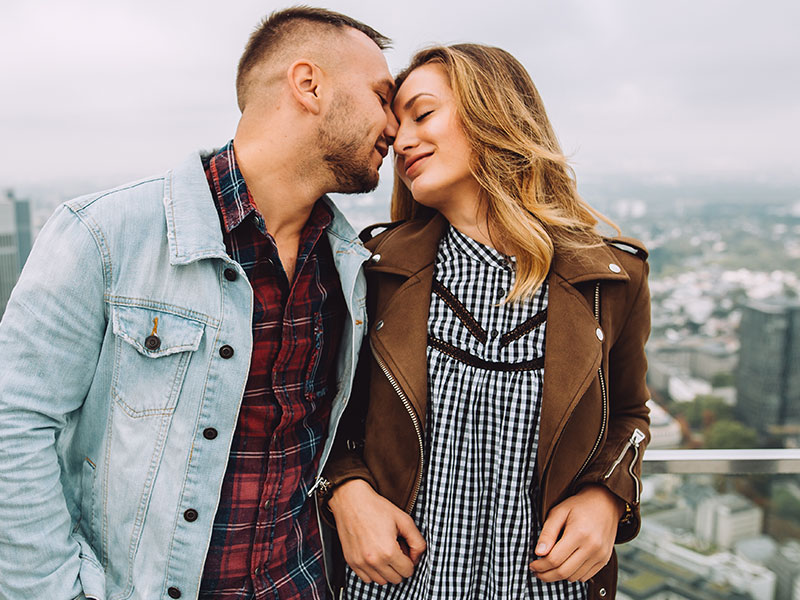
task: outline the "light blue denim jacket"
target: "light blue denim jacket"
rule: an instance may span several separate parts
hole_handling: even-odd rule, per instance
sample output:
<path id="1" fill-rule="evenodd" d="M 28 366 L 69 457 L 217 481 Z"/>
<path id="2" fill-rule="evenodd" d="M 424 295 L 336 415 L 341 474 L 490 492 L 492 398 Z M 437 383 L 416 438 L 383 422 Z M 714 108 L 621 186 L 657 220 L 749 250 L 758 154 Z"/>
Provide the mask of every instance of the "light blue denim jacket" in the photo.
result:
<path id="1" fill-rule="evenodd" d="M 68 600 L 81 595 L 102 600 L 168 598 L 169 587 L 180 589 L 182 598 L 196 598 L 251 357 L 252 290 L 242 268 L 226 255 L 217 214 L 198 154 L 168 174 L 67 202 L 56 211 L 39 235 L 0 325 L 0 599 Z M 330 423 L 331 435 L 323 450 L 321 470 L 350 391 L 355 364 L 366 326 L 365 285 L 361 265 L 369 255 L 342 214 L 331 204 L 335 217 L 327 231 L 348 309 L 337 369 L 337 386 Z M 144 341 L 154 330 L 156 316 L 160 346 L 149 350 Z M 219 351 L 224 344 L 234 348 L 233 357 L 223 358 Z M 240 276 L 229 282 L 222 272 L 233 267 Z M 183 517 L 190 507 L 200 516 L 192 522 Z M 205 429 L 214 428 L 219 434 L 207 440 Z"/>

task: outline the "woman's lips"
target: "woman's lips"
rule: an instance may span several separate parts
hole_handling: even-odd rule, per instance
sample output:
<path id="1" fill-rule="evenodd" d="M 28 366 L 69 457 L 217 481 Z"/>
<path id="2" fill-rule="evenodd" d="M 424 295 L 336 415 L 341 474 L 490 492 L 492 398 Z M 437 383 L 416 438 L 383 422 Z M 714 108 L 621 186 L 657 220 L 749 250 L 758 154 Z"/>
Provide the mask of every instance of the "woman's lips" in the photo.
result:
<path id="1" fill-rule="evenodd" d="M 414 167 L 419 165 L 424 159 L 432 155 L 432 152 L 417 155 L 410 157 L 406 162 L 404 166 L 406 176 L 411 176 Z"/>

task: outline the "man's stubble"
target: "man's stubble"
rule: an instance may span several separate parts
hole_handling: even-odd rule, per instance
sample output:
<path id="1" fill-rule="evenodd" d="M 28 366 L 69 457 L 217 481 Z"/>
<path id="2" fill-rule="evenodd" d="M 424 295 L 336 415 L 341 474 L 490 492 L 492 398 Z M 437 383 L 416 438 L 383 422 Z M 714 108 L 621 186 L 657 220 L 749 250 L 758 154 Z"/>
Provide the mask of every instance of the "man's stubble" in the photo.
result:
<path id="1" fill-rule="evenodd" d="M 379 178 L 378 171 L 372 166 L 372 154 L 376 140 L 370 139 L 369 127 L 357 119 L 355 104 L 348 95 L 340 92 L 334 100 L 330 111 L 318 133 L 320 147 L 323 151 L 323 160 L 336 181 L 336 193 L 351 194 L 371 192 L 377 187 Z"/>

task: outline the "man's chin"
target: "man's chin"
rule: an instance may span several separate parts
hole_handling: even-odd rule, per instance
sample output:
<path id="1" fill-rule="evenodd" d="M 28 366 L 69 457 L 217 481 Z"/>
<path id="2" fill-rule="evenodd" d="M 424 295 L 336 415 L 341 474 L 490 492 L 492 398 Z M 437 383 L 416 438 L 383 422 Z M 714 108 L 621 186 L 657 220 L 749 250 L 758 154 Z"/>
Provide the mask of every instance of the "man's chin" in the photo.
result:
<path id="1" fill-rule="evenodd" d="M 337 177 L 338 188 L 335 193 L 348 194 L 359 194 L 372 192 L 377 188 L 379 181 L 379 175 L 377 171 L 367 173 L 363 173 L 358 176 L 351 176 L 347 178 Z"/>

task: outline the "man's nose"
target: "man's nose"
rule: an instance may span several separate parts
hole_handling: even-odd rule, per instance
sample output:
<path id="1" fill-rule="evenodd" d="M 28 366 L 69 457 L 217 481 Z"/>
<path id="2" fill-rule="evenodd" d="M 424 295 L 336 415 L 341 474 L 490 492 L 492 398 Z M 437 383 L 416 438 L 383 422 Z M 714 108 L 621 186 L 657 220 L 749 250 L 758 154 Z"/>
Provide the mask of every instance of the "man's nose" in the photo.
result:
<path id="1" fill-rule="evenodd" d="M 393 145 L 395 137 L 396 137 L 399 125 L 397 120 L 393 112 L 389 109 L 387 112 L 387 123 L 384 129 L 383 134 L 387 139 L 389 146 Z"/>

